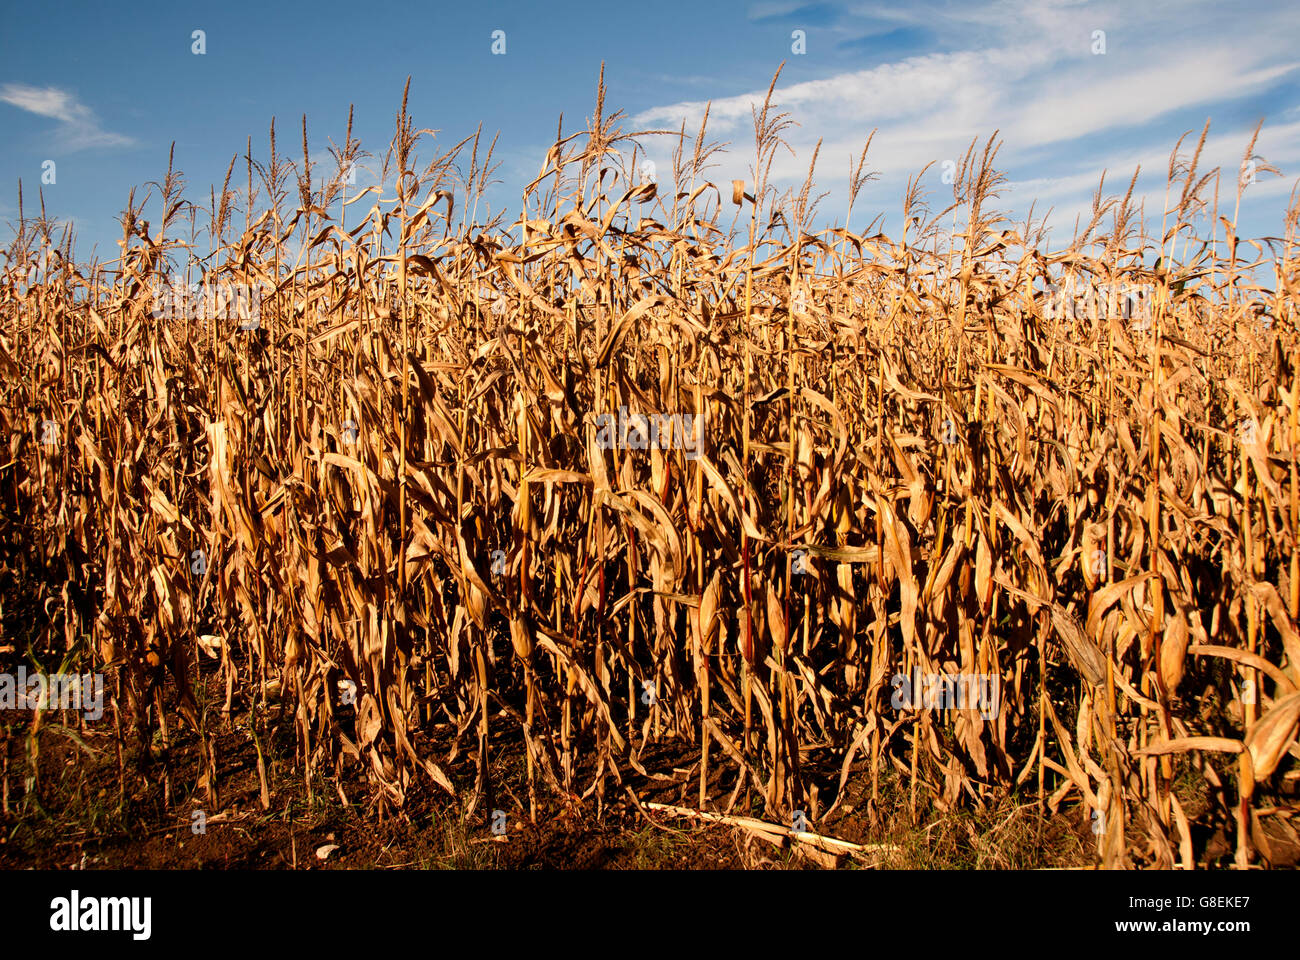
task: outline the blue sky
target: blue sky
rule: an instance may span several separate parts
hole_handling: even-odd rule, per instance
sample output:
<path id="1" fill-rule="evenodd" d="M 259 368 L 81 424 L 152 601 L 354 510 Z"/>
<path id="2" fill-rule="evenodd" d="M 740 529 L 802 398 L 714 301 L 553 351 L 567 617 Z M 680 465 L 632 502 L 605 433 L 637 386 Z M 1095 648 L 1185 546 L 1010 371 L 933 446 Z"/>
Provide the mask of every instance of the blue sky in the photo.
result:
<path id="1" fill-rule="evenodd" d="M 1213 120 L 1201 167 L 1224 166 L 1220 212 L 1231 216 L 1233 179 L 1255 122 L 1266 120 L 1255 152 L 1283 172 L 1248 186 L 1240 219 L 1246 236 L 1279 235 L 1300 162 L 1300 6 L 1292 2 L 1025 2 L 820 3 L 816 2 L 575 4 L 524 2 L 437 5 L 321 2 L 295 8 L 233 0 L 224 4 L 129 3 L 6 4 L 0 45 L 0 224 L 17 219 L 17 179 L 23 178 L 26 210 L 36 210 L 44 161 L 54 160 L 56 182 L 43 187 L 48 215 L 76 224 L 79 256 L 117 257 L 115 220 L 132 188 L 163 177 L 171 140 L 192 201 L 203 203 L 251 134 L 255 157 L 266 159 L 268 126 L 274 115 L 281 150 L 299 158 L 301 115 L 307 113 L 312 158 L 324 161 L 329 140 L 343 140 L 349 102 L 356 105 L 355 135 L 376 155 L 388 144 L 406 76 L 412 75 L 410 109 L 416 126 L 438 129 L 437 143 L 448 146 L 482 126 L 486 137 L 500 131 L 494 205 L 517 206 L 520 186 L 537 174 L 562 112 L 567 133 L 592 113 L 598 65 L 606 61 L 607 109 L 624 109 L 628 128 L 693 126 L 711 100 L 710 137 L 731 145 L 709 177 L 719 185 L 748 174 L 753 148 L 750 109 L 783 59 L 787 62 L 774 99 L 800 125 L 787 133 L 796 157 L 779 156 L 772 177 L 781 189 L 802 182 L 816 141 L 823 140 L 816 178 L 831 193 L 820 209 L 826 222 L 842 219 L 848 157 L 878 128 L 866 165 L 881 174 L 859 197 L 851 226 L 859 231 L 881 213 L 887 232 L 897 233 L 907 178 L 936 160 L 924 181 L 934 210 L 952 200 L 941 180 L 942 163 L 997 129 L 1004 144 L 997 163 L 1011 181 L 999 207 L 1021 220 L 1035 198 L 1039 216 L 1052 206 L 1053 248 L 1070 237 L 1076 215 L 1085 213 L 1102 170 L 1108 168 L 1107 191 L 1122 194 L 1137 164 L 1143 167 L 1139 185 L 1158 224 L 1169 154 L 1180 135 Z M 663 178 L 670 144 L 647 144 Z M 491 53 L 494 30 L 506 31 L 506 54 Z M 194 30 L 205 31 L 206 53 L 192 54 Z M 1105 32 L 1105 54 L 1093 53 L 1097 29 Z M 805 52 L 794 51 L 794 31 L 803 31 Z"/>

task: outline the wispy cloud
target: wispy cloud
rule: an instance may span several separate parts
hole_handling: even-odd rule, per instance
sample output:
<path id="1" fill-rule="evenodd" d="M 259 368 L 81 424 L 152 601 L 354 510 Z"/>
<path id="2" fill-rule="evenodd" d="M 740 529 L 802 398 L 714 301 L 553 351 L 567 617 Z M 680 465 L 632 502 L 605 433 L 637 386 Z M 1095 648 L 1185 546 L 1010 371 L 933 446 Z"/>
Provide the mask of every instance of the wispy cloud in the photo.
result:
<path id="1" fill-rule="evenodd" d="M 129 146 L 136 142 L 130 137 L 104 130 L 94 112 L 71 93 L 56 87 L 39 87 L 13 83 L 0 86 L 0 101 L 30 113 L 58 121 L 54 136 L 59 149 L 66 152 L 95 148 Z"/>
<path id="2" fill-rule="evenodd" d="M 782 189 L 803 179 L 815 143 L 823 141 L 815 179 L 830 188 L 843 179 L 845 159 L 876 129 L 868 166 L 883 175 L 870 193 L 894 206 L 907 177 L 933 162 L 936 182 L 945 160 L 958 160 L 973 139 L 982 141 L 996 130 L 1006 146 L 995 162 L 1019 181 L 1008 199 L 1020 215 L 1035 198 L 1057 206 L 1057 214 L 1085 207 L 1103 169 L 1110 169 L 1107 186 L 1122 191 L 1137 162 L 1143 164 L 1142 186 L 1162 188 L 1169 152 L 1183 130 L 1222 110 L 1232 118 L 1216 128 L 1203 160 L 1235 170 L 1255 119 L 1267 112 L 1281 128 L 1265 126 L 1258 151 L 1293 177 L 1300 148 L 1285 121 L 1295 119 L 1285 108 L 1300 77 L 1300 62 L 1288 40 L 1300 26 L 1300 14 L 1288 6 L 1264 3 L 1249 17 L 1223 19 L 1213 5 L 1197 2 L 1177 4 L 1180 35 L 1173 40 L 1160 27 L 1174 12 L 1165 0 L 1135 8 L 1113 1 L 1083 5 L 1065 0 L 992 0 L 981 4 L 920 3 L 905 13 L 867 3 L 852 10 L 866 25 L 950 33 L 957 19 L 968 35 L 953 52 L 887 58 L 870 69 L 833 73 L 823 78 L 778 86 L 772 99 L 800 125 L 786 135 L 795 155 L 779 152 L 770 173 Z M 751 113 L 767 90 L 763 89 L 711 101 L 709 132 L 734 144 L 717 179 L 744 177 L 752 160 Z M 697 128 L 706 106 L 702 100 L 654 106 L 631 119 L 639 127 Z M 1106 55 L 1093 53 L 1094 30 L 1106 31 Z M 771 16 L 793 9 L 773 4 L 750 13 Z M 1018 170 L 1033 170 L 1035 179 L 1017 177 Z M 1285 189 L 1270 183 L 1267 194 Z M 1252 192 L 1263 197 L 1263 181 Z"/>
<path id="3" fill-rule="evenodd" d="M 819 2 L 794 5 L 765 5 L 761 8 L 750 12 L 749 19 L 756 24 L 781 23 L 795 26 L 814 27 L 826 26 L 835 22 L 841 16 L 841 11 L 833 4 Z"/>

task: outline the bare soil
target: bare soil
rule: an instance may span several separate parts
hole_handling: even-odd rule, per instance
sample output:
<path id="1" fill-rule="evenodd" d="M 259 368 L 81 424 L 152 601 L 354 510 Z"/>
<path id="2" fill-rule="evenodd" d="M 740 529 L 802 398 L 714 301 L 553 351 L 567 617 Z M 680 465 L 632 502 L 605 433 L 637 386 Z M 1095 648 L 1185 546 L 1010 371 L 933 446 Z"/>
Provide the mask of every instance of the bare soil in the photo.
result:
<path id="1" fill-rule="evenodd" d="M 338 785 L 320 775 L 309 785 L 295 761 L 290 719 L 268 706 L 255 743 L 245 713 L 225 717 L 215 738 L 221 805 L 209 810 L 194 787 L 198 771 L 197 737 L 172 725 L 170 746 L 158 734 L 149 750 L 129 749 L 120 757 L 110 720 L 79 725 L 76 714 L 45 713 L 41 720 L 32 782 L 32 714 L 8 713 L 3 732 L 4 804 L 0 811 L 0 869 L 140 869 L 735 869 L 814 868 L 824 865 L 730 825 L 703 823 L 646 809 L 647 801 L 694 808 L 698 801 L 698 753 L 674 743 L 644 744 L 640 759 L 650 778 L 621 766 L 622 787 L 611 776 L 605 796 L 559 798 L 539 785 L 537 817 L 530 816 L 523 751 L 506 736 L 491 751 L 494 797 L 492 808 L 480 801 L 468 817 L 462 811 L 475 783 L 475 750 L 458 750 L 443 766 L 461 794 L 461 803 L 429 785 L 413 785 L 403 810 L 373 802 L 359 766 Z M 1034 795 L 1015 796 L 972 810 L 948 811 L 920 790 L 914 815 L 911 794 L 890 771 L 881 771 L 875 789 L 865 760 L 853 767 L 840 804 L 829 815 L 815 804 L 809 814 L 814 831 L 853 842 L 893 845 L 874 865 L 901 868 L 982 868 L 1089 867 L 1098 861 L 1087 815 L 1066 803 L 1057 815 L 1040 812 Z M 1232 862 L 1231 833 L 1221 827 L 1197 828 L 1197 861 L 1211 867 Z M 836 758 L 810 755 L 803 773 L 820 797 L 832 796 L 840 775 Z M 713 811 L 725 811 L 736 784 L 714 773 L 708 790 Z M 760 797 L 740 794 L 731 814 L 764 818 Z M 589 764 L 574 771 L 575 792 L 584 792 L 595 780 Z M 268 805 L 263 806 L 257 742 L 265 760 Z M 842 857 L 840 867 L 864 865 Z"/>

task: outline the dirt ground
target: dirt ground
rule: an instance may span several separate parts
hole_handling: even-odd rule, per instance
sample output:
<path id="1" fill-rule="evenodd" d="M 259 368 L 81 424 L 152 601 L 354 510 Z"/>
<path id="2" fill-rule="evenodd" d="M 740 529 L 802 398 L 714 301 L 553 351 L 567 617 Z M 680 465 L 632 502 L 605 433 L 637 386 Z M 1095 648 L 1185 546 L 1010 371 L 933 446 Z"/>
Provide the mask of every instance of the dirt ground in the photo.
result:
<path id="1" fill-rule="evenodd" d="M 3 804 L 0 808 L 0 869 L 288 869 L 795 869 L 828 867 L 955 868 L 1091 867 L 1097 863 L 1095 839 L 1081 807 L 1066 803 L 1056 815 L 1040 811 L 1032 792 L 970 810 L 946 811 L 921 794 L 914 817 L 910 792 L 890 771 L 881 771 L 872 803 L 872 776 L 864 760 L 853 767 L 840 804 L 830 813 L 811 803 L 810 829 L 851 843 L 887 845 L 885 849 L 829 859 L 788 840 L 778 845 L 749 829 L 680 817 L 646 806 L 655 803 L 694 808 L 698 801 L 698 753 L 673 744 L 644 744 L 640 760 L 653 779 L 622 768 L 623 787 L 610 777 L 606 796 L 564 801 L 539 786 L 537 817 L 530 816 L 523 752 L 506 740 L 490 751 L 494 801 L 463 814 L 475 781 L 475 749 L 462 750 L 443 767 L 461 794 L 461 803 L 427 785 L 413 785 L 403 810 L 383 809 L 371 800 L 358 766 L 339 790 L 323 775 L 308 784 L 295 761 L 290 719 L 270 705 L 255 742 L 245 714 L 225 718 L 216 737 L 221 807 L 207 810 L 194 786 L 198 767 L 195 735 L 173 729 L 170 747 L 157 735 L 149 750 L 128 750 L 120 760 L 111 722 L 78 725 L 75 714 L 42 716 L 32 780 L 31 713 L 8 713 L 3 728 Z M 1231 862 L 1230 831 L 1212 827 L 1197 831 L 1197 858 L 1208 867 Z M 823 797 L 832 795 L 840 774 L 834 758 L 809 756 L 804 775 Z M 715 768 L 709 791 L 711 810 L 725 811 L 736 784 L 730 768 Z M 759 797 L 739 795 L 731 814 L 765 819 Z M 575 791 L 580 793 L 593 783 L 594 770 L 575 770 Z M 263 806 L 257 745 L 264 757 L 268 804 Z"/>

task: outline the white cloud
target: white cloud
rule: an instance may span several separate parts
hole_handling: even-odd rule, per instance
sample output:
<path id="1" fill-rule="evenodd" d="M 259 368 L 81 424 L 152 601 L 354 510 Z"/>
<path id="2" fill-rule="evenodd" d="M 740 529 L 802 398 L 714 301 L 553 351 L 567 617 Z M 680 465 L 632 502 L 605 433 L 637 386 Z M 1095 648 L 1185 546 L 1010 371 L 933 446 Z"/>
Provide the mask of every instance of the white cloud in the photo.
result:
<path id="1" fill-rule="evenodd" d="M 771 181 L 782 189 L 802 183 L 814 145 L 823 139 L 816 177 L 821 188 L 835 190 L 824 211 L 842 210 L 846 157 L 857 154 L 872 129 L 878 130 L 866 165 L 882 175 L 859 199 L 854 221 L 883 209 L 896 215 L 907 177 L 936 161 L 925 181 L 937 210 L 951 202 L 951 190 L 938 182 L 943 160 L 958 160 L 973 139 L 980 149 L 995 129 L 1005 144 L 994 165 L 1019 179 L 998 207 L 1021 219 L 1037 197 L 1036 217 L 1057 204 L 1052 220 L 1062 230 L 1078 210 L 1087 210 L 1103 169 L 1109 170 L 1105 193 L 1122 194 L 1138 162 L 1144 168 L 1138 191 L 1158 186 L 1160 208 L 1169 153 L 1192 113 L 1204 111 L 1183 151 L 1193 150 L 1203 118 L 1229 102 L 1272 102 L 1300 77 L 1300 65 L 1290 41 L 1300 27 L 1298 8 L 1267 3 L 1233 18 L 1209 2 L 1143 4 L 995 0 L 962 6 L 928 2 L 904 11 L 867 4 L 853 9 L 870 33 L 872 21 L 908 24 L 948 37 L 953 52 L 927 54 L 816 80 L 777 86 L 772 101 L 800 125 L 784 135 L 796 154 L 777 153 Z M 730 141 L 728 152 L 708 177 L 716 182 L 748 177 L 753 159 L 752 109 L 762 104 L 763 88 L 711 101 L 710 138 Z M 1265 127 L 1256 151 L 1294 176 L 1300 146 L 1288 97 L 1272 111 L 1286 126 Z M 1254 122 L 1234 121 L 1231 126 L 1213 127 L 1200 170 L 1218 165 L 1235 172 Z M 706 102 L 690 101 L 653 107 L 631 118 L 634 126 L 698 129 Z M 1255 199 L 1287 193 L 1272 177 L 1252 188 Z M 1107 55 L 1092 55 L 1092 30 L 1107 31 Z"/>
<path id="2" fill-rule="evenodd" d="M 103 130 L 94 112 L 71 93 L 56 87 L 38 87 L 22 84 L 5 84 L 0 89 L 0 100 L 25 111 L 59 121 L 59 126 L 55 131 L 56 145 L 62 152 L 71 152 L 84 149 L 132 145 L 135 141 L 127 136 Z"/>

